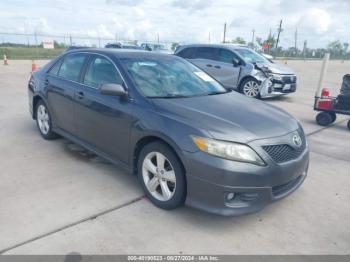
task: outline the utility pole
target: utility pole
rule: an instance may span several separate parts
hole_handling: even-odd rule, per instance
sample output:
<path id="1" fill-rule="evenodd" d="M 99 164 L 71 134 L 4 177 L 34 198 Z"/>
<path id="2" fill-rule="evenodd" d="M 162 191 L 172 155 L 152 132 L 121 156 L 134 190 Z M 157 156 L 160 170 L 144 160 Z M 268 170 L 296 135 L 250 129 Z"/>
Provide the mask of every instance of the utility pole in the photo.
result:
<path id="1" fill-rule="evenodd" d="M 254 51 L 255 49 L 255 29 L 253 29 L 252 32 L 252 47 Z"/>
<path id="2" fill-rule="evenodd" d="M 225 21 L 224 28 L 223 41 L 224 44 L 226 41 L 226 23 Z"/>
<path id="3" fill-rule="evenodd" d="M 282 20 L 280 20 L 280 23 L 278 29 L 278 34 L 276 44 L 276 52 L 277 50 L 279 41 L 281 30 L 282 32 Z"/>
<path id="4" fill-rule="evenodd" d="M 294 36 L 295 40 L 295 45 L 294 46 L 296 54 L 297 52 L 297 38 L 298 32 L 296 27 L 295 34 L 295 38 Z"/>
<path id="5" fill-rule="evenodd" d="M 307 49 L 307 40 L 304 41 L 303 52 L 303 56 L 305 62 L 305 57 Z"/>
<path id="6" fill-rule="evenodd" d="M 157 42 L 159 45 L 159 33 L 157 33 Z"/>
<path id="7" fill-rule="evenodd" d="M 211 42 L 211 35 L 209 31 L 208 39 L 209 45 Z"/>

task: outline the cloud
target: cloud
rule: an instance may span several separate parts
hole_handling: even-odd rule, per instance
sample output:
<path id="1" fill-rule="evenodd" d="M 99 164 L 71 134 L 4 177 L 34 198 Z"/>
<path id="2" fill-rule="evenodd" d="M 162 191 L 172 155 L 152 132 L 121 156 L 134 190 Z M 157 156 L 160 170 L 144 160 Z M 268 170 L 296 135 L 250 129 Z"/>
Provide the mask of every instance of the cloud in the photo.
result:
<path id="1" fill-rule="evenodd" d="M 213 4 L 213 0 L 191 0 L 193 1 L 185 0 L 175 0 L 172 2 L 172 6 L 177 7 L 182 9 L 186 9 L 192 11 L 199 11 L 205 9 L 209 7 Z"/>
<path id="2" fill-rule="evenodd" d="M 108 5 L 111 4 L 115 5 L 130 6 L 136 6 L 141 4 L 145 1 L 143 0 L 106 0 L 106 4 Z"/>
<path id="3" fill-rule="evenodd" d="M 332 22 L 332 20 L 330 14 L 326 11 L 321 9 L 315 8 L 313 9 L 307 10 L 305 14 L 302 15 L 298 22 L 299 26 L 303 27 L 305 29 L 310 30 L 317 33 L 318 34 L 326 33 L 329 29 Z"/>
<path id="4" fill-rule="evenodd" d="M 294 33 L 297 26 L 298 30 L 298 40 L 301 44 L 306 39 L 309 47 L 322 47 L 327 45 L 330 40 L 337 39 L 343 42 L 350 42 L 350 37 L 347 33 L 350 20 L 349 11 L 350 1 L 340 0 L 254 0 L 247 1 L 217 0 L 108 0 L 101 1 L 91 0 L 68 0 L 42 1 L 40 5 L 34 5 L 33 1 L 17 0 L 1 0 L 0 19 L 0 31 L 18 33 L 39 33 L 57 35 L 90 36 L 115 39 L 131 39 L 145 41 L 154 41 L 159 33 L 160 41 L 174 41 L 184 43 L 207 42 L 210 34 L 211 43 L 222 41 L 223 31 L 223 24 L 227 21 L 227 39 L 233 39 L 239 36 L 250 41 L 254 28 L 256 37 L 266 38 L 270 29 L 275 35 L 279 21 L 283 19 L 283 31 L 281 35 L 281 46 L 286 47 L 294 46 Z M 96 44 L 96 39 L 90 41 Z"/>

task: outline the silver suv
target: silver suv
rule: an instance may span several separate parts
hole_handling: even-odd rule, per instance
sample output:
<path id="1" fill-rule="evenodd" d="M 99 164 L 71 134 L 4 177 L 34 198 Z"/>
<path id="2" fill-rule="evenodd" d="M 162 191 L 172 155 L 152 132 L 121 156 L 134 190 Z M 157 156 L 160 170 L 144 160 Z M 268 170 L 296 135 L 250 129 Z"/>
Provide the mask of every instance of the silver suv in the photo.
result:
<path id="1" fill-rule="evenodd" d="M 175 55 L 185 58 L 209 74 L 218 81 L 225 87 L 230 89 L 234 89 L 250 97 L 260 98 L 286 94 L 296 91 L 296 76 L 293 71 L 282 65 L 276 64 L 249 48 L 240 46 L 222 44 L 214 45 L 196 44 L 194 45 L 184 45 L 180 47 L 175 51 Z"/>

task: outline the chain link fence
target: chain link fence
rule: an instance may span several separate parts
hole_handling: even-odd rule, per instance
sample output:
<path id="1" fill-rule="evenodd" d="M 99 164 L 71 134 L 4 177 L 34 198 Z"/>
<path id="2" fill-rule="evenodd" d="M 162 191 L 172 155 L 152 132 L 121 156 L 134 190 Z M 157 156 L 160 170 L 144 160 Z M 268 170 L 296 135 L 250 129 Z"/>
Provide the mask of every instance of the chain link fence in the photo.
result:
<path id="1" fill-rule="evenodd" d="M 70 46 L 79 46 L 101 48 L 105 47 L 106 44 L 111 43 L 119 43 L 140 45 L 143 43 L 152 43 L 164 45 L 164 47 L 170 50 L 174 50 L 178 43 L 168 42 L 147 41 L 112 38 L 108 38 L 73 35 L 56 35 L 36 34 L 6 33 L 0 32 L 0 55 L 6 55 L 8 59 L 49 59 L 59 54 Z M 50 49 L 44 48 L 43 42 L 53 42 L 54 48 Z"/>

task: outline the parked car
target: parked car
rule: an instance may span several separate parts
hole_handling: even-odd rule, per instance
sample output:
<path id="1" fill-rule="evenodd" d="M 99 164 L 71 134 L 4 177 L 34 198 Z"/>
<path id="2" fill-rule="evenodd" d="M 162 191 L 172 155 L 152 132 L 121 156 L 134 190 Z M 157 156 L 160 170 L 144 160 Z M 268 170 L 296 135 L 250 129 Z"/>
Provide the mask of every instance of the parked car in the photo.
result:
<path id="1" fill-rule="evenodd" d="M 85 49 L 90 47 L 82 46 L 70 46 L 68 47 L 63 51 L 66 52 L 78 49 Z"/>
<path id="2" fill-rule="evenodd" d="M 140 45 L 141 49 L 143 49 L 147 51 L 152 51 L 162 53 L 169 54 L 173 54 L 173 51 L 164 44 L 156 43 L 141 43 Z"/>
<path id="3" fill-rule="evenodd" d="M 249 48 L 235 45 L 229 45 L 225 44 L 219 45 L 185 45 L 178 48 L 175 52 L 176 55 L 187 59 L 194 64 L 210 75 L 227 88 L 236 90 L 250 97 L 256 98 L 273 96 L 291 93 L 296 91 L 296 87 L 297 77 L 290 69 L 282 65 L 276 64 Z"/>
<path id="4" fill-rule="evenodd" d="M 119 43 L 109 43 L 105 45 L 105 48 L 109 48 L 122 49 L 140 49 L 142 48 L 137 45 L 128 43 L 123 43 L 117 42 Z"/>
<path id="5" fill-rule="evenodd" d="M 309 160 L 309 149 L 302 127 L 293 117 L 281 110 L 264 102 L 248 98 L 240 94 L 226 89 L 206 73 L 184 59 L 176 56 L 149 52 L 106 49 L 82 49 L 64 53 L 33 73 L 28 83 L 29 107 L 32 118 L 36 120 L 39 132 L 44 139 L 55 139 L 59 134 L 137 175 L 147 197 L 157 206 L 164 209 L 172 209 L 184 204 L 221 215 L 238 215 L 258 211 L 268 204 L 289 195 L 300 186 L 306 177 Z"/>

